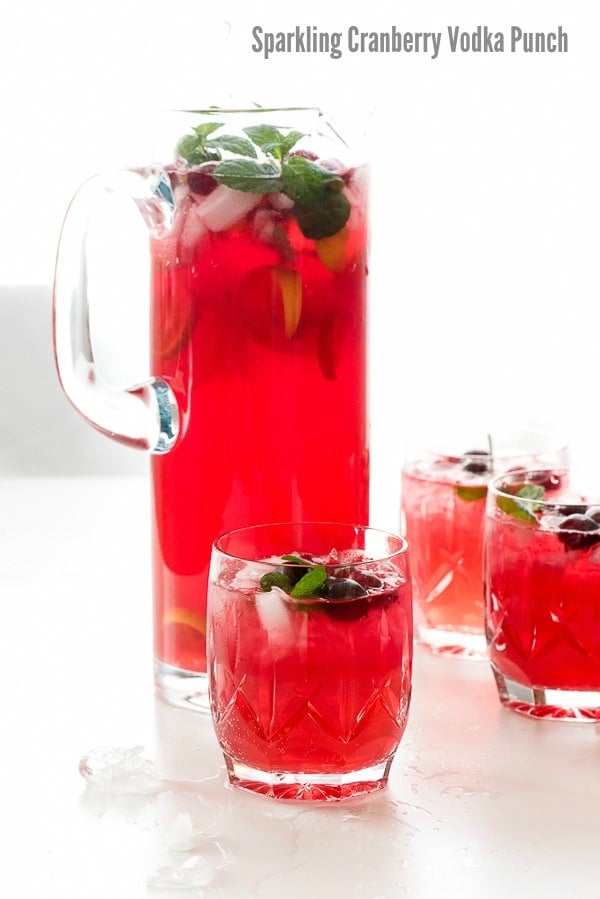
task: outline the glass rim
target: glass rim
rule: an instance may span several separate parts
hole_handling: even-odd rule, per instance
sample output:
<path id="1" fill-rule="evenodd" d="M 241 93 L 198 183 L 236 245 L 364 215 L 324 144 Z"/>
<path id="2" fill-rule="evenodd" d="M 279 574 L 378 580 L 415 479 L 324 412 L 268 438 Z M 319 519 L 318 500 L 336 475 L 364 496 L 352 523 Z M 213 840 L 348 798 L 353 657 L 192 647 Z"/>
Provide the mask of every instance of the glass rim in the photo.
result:
<path id="1" fill-rule="evenodd" d="M 197 115 L 217 115 L 234 113 L 255 114 L 260 115 L 264 113 L 315 113 L 320 116 L 326 115 L 321 107 L 313 105 L 301 105 L 281 106 L 271 105 L 263 106 L 259 105 L 237 106 L 222 106 L 216 105 L 214 106 L 194 108 L 186 106 L 178 107 L 167 107 L 163 108 L 163 112 L 185 115 L 186 114 Z"/>
<path id="2" fill-rule="evenodd" d="M 508 485 L 519 485 L 543 486 L 549 477 L 553 475 L 561 479 L 571 475 L 571 469 L 563 467 L 548 467 L 546 468 L 533 468 L 503 472 L 492 477 L 487 483 L 488 495 L 492 495 L 514 499 L 516 494 L 507 489 Z M 526 505 L 535 505 L 538 510 L 543 507 L 555 508 L 558 502 L 554 496 L 538 498 L 522 496 L 518 497 L 519 503 Z M 598 505 L 598 503 L 582 499 L 578 504 L 583 505 Z M 569 501 L 565 500 L 562 504 L 559 500 L 559 505 L 570 505 Z M 556 491 L 560 488 L 561 484 L 557 484 Z"/>
<path id="3" fill-rule="evenodd" d="M 281 561 L 258 559 L 248 554 L 236 554 L 226 549 L 221 545 L 223 541 L 236 535 L 258 531 L 265 533 L 270 529 L 277 528 L 292 528 L 323 527 L 340 528 L 353 531 L 355 535 L 368 532 L 387 539 L 391 538 L 398 543 L 398 549 L 384 553 L 378 553 L 372 558 L 351 563 L 356 566 L 371 565 L 393 559 L 408 554 L 409 544 L 405 537 L 395 533 L 369 525 L 360 525 L 347 522 L 341 522 L 322 520 L 309 520 L 305 521 L 289 521 L 271 522 L 234 528 L 224 532 L 214 539 L 212 548 L 228 559 L 251 563 L 256 563 L 274 568 L 281 565 Z M 348 567 L 349 562 L 339 562 L 339 564 L 329 562 L 326 567 L 334 569 Z M 286 562 L 287 566 L 306 567 L 299 563 Z M 338 550 L 343 551 L 343 547 Z"/>
<path id="4" fill-rule="evenodd" d="M 566 453 L 568 449 L 568 442 L 564 433 L 559 429 L 530 426 L 491 429 L 484 435 L 487 439 L 480 448 L 455 453 L 455 443 L 460 439 L 460 435 L 451 435 L 444 451 L 443 437 L 439 438 L 438 447 L 434 444 L 435 438 L 430 438 L 425 434 L 420 442 L 411 441 L 405 445 L 405 461 L 412 460 L 416 455 L 460 461 L 464 459 L 479 458 L 509 460 L 552 453 Z M 524 436 L 540 438 L 540 444 L 530 448 L 524 446 L 512 447 L 508 449 L 495 448 L 494 440 L 510 438 L 514 433 L 515 438 Z M 467 437 L 476 435 L 467 434 Z"/>

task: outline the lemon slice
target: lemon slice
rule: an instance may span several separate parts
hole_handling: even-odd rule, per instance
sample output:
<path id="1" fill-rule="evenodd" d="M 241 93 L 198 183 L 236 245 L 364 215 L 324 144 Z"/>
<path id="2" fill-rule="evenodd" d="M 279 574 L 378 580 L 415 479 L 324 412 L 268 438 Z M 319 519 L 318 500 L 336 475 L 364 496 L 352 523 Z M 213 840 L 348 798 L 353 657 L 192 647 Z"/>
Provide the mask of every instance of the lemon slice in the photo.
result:
<path id="1" fill-rule="evenodd" d="M 184 607 L 176 607 L 164 613 L 163 620 L 163 625 L 174 624 L 182 624 L 187 625 L 202 634 L 206 634 L 206 621 L 204 616 L 189 609 Z"/>
<path id="2" fill-rule="evenodd" d="M 273 274 L 281 290 L 283 308 L 284 312 L 284 331 L 287 338 L 292 337 L 296 332 L 300 319 L 302 308 L 302 286 L 299 274 L 294 270 L 279 266 L 273 268 Z"/>
<path id="3" fill-rule="evenodd" d="M 320 260 L 327 269 L 335 273 L 341 272 L 344 268 L 346 264 L 346 246 L 349 236 L 348 228 L 344 227 L 334 235 L 315 240 L 315 246 L 317 255 Z"/>

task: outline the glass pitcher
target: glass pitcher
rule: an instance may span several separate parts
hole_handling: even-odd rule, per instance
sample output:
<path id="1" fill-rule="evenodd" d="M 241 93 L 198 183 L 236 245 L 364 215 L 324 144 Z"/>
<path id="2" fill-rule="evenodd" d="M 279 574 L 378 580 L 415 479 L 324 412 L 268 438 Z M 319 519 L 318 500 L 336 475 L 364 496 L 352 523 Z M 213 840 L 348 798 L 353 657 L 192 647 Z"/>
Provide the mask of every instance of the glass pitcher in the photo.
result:
<path id="1" fill-rule="evenodd" d="M 212 542 L 219 534 L 241 526 L 280 521 L 331 520 L 368 524 L 369 476 L 366 357 L 368 193 L 367 170 L 317 109 L 212 109 L 172 114 L 147 166 L 97 175 L 80 188 L 67 212 L 60 239 L 54 288 L 54 340 L 59 380 L 69 400 L 91 425 L 118 441 L 152 453 L 155 681 L 157 692 L 170 702 L 207 709 L 205 625 L 208 570 Z M 94 284 L 95 267 L 89 267 L 87 235 L 99 204 L 126 196 L 136 203 L 147 226 L 150 263 L 149 316 L 138 328 L 150 330 L 149 378 L 122 389 L 103 379 L 94 345 L 94 304 L 103 302 Z"/>

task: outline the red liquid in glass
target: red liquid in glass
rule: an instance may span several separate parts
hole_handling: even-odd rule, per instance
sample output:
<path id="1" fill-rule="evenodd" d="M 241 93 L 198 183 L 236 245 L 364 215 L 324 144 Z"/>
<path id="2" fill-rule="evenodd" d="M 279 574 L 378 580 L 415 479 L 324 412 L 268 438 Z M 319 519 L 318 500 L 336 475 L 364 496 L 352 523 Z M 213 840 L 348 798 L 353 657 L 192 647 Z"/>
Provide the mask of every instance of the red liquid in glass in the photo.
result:
<path id="1" fill-rule="evenodd" d="M 556 529 L 543 530 L 538 524 L 519 521 L 496 509 L 486 523 L 487 567 L 486 584 L 486 612 L 491 662 L 507 677 L 525 686 L 584 691 L 600 691 L 600 543 L 579 549 L 566 549 Z"/>
<path id="2" fill-rule="evenodd" d="M 343 232 L 320 241 L 306 239 L 290 212 L 274 210 L 265 196 L 227 227 L 212 231 L 194 218 L 194 206 L 206 199 L 187 196 L 179 206 L 172 235 L 152 241 L 152 368 L 169 382 L 182 410 L 182 436 L 169 454 L 152 458 L 154 521 L 155 656 L 164 663 L 194 672 L 206 672 L 205 635 L 207 575 L 211 545 L 216 536 L 235 527 L 271 521 L 326 519 L 368 523 L 368 441 L 366 407 L 366 228 L 364 195 L 350 181 L 348 191 L 353 210 Z"/>
<path id="3" fill-rule="evenodd" d="M 412 549 L 411 561 L 415 600 L 422 622 L 426 627 L 466 634 L 483 634 L 483 600 L 482 577 L 483 521 L 487 489 L 487 477 L 464 474 L 458 463 L 449 462 L 445 465 L 433 463 L 429 470 L 422 466 L 404 470 L 402 481 L 402 498 L 407 538 Z"/>
<path id="4" fill-rule="evenodd" d="M 275 591 L 262 593 L 256 588 L 233 589 L 226 575 L 210 585 L 211 696 L 216 731 L 222 750 L 234 760 L 260 771 L 337 775 L 369 768 L 392 756 L 405 729 L 410 699 L 412 654 L 412 617 L 410 584 L 400 577 L 382 578 L 384 584 L 366 599 L 348 600 L 329 612 L 326 608 L 302 608 L 302 603 Z"/>

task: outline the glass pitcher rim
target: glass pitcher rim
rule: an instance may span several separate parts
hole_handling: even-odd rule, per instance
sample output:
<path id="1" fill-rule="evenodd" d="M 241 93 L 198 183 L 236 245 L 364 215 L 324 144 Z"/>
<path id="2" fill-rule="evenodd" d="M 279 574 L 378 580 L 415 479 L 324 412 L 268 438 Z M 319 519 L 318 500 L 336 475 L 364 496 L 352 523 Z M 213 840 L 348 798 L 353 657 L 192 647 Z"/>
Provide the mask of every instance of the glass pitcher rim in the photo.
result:
<path id="1" fill-rule="evenodd" d="M 313 105 L 298 105 L 282 106 L 272 105 L 266 106 L 252 105 L 246 106 L 215 106 L 195 108 L 187 107 L 166 107 L 163 111 L 184 114 L 204 115 L 225 114 L 231 113 L 258 114 L 284 112 L 315 113 L 321 116 L 325 114 L 321 107 Z"/>

